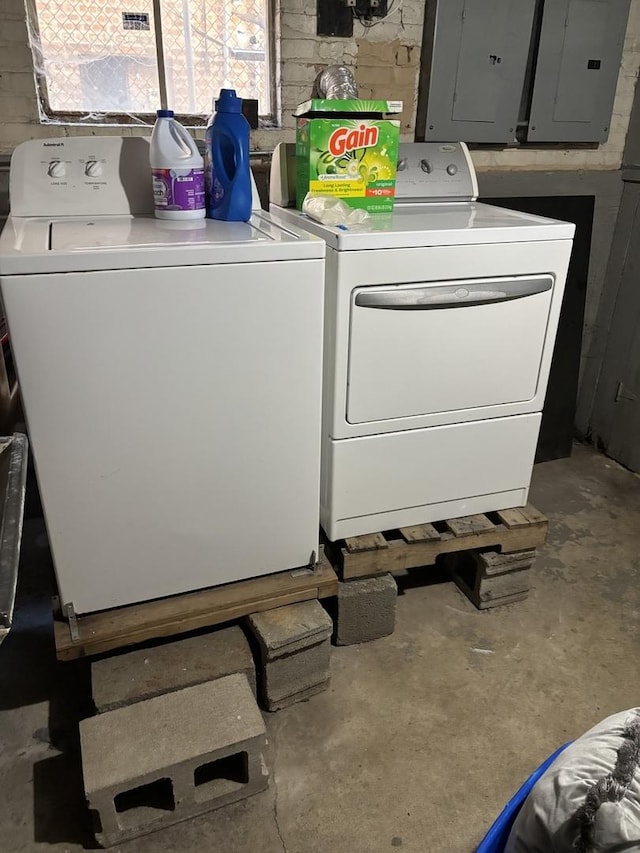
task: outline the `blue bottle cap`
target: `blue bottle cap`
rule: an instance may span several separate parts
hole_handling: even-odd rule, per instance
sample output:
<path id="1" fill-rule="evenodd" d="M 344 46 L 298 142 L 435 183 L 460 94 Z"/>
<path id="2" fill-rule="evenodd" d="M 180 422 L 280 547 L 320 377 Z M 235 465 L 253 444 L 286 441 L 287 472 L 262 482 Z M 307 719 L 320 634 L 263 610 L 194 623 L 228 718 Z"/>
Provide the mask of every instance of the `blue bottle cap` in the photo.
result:
<path id="1" fill-rule="evenodd" d="M 164 109 L 161 109 L 157 110 L 156 114 L 158 118 L 162 117 L 173 118 L 174 116 L 174 111 L 172 110 Z"/>
<path id="2" fill-rule="evenodd" d="M 242 99 L 237 96 L 235 89 L 221 89 L 219 97 L 215 102 L 215 110 L 222 112 L 240 113 L 242 109 Z"/>

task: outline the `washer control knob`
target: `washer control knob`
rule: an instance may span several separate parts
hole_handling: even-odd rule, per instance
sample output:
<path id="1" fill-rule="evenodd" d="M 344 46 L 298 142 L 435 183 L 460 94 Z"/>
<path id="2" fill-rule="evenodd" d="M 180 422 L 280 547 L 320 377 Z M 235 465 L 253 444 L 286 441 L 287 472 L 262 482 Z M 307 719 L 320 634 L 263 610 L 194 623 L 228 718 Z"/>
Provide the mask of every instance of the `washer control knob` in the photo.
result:
<path id="1" fill-rule="evenodd" d="M 66 174 L 66 164 L 59 160 L 52 160 L 49 164 L 47 169 L 47 173 L 50 177 L 55 178 L 63 178 Z"/>
<path id="2" fill-rule="evenodd" d="M 433 168 L 431 162 L 425 159 L 422 159 L 420 162 L 421 169 L 426 173 L 429 174 L 431 173 Z"/>
<path id="3" fill-rule="evenodd" d="M 403 171 L 407 168 L 408 164 L 408 159 L 406 158 L 401 158 L 397 163 L 397 171 Z"/>
<path id="4" fill-rule="evenodd" d="M 101 176 L 103 171 L 102 163 L 98 161 L 94 160 L 88 160 L 85 165 L 85 176 L 94 178 Z"/>
<path id="5" fill-rule="evenodd" d="M 457 174 L 458 168 L 455 164 L 449 164 L 446 168 L 447 175 L 454 176 Z"/>

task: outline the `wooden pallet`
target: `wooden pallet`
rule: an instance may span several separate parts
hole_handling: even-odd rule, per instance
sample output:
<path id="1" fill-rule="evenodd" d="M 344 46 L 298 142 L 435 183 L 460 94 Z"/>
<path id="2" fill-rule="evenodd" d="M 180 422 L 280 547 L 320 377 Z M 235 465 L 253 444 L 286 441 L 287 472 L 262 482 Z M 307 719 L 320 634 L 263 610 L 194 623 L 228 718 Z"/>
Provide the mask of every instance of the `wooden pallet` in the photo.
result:
<path id="1" fill-rule="evenodd" d="M 76 617 L 72 632 L 70 624 L 61 617 L 54 617 L 54 630 L 57 658 L 63 661 L 95 655 L 122 647 L 215 625 L 255 613 L 294 603 L 337 595 L 338 577 L 324 556 L 315 570 L 307 569 L 283 572 L 171 597 Z"/>
<path id="2" fill-rule="evenodd" d="M 529 503 L 526 507 L 505 510 L 401 528 L 397 530 L 349 538 L 333 544 L 331 550 L 343 580 L 347 580 L 386 573 L 399 573 L 407 569 L 433 565 L 437 557 L 444 554 L 475 549 L 496 549 L 503 553 L 519 551 L 541 547 L 546 541 L 549 520 Z"/>

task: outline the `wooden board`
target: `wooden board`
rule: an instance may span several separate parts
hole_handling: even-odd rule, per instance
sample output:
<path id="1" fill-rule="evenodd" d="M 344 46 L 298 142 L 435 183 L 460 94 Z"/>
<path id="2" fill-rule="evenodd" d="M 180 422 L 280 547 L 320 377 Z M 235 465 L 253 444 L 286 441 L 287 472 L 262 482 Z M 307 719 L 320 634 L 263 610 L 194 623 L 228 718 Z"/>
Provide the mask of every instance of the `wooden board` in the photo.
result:
<path id="1" fill-rule="evenodd" d="M 400 537 L 378 534 L 387 543 L 385 548 L 360 550 L 353 545 L 361 536 L 350 539 L 350 548 L 340 543 L 333 549 L 343 580 L 388 573 L 400 573 L 407 569 L 433 565 L 438 555 L 467 550 L 497 548 L 503 553 L 522 551 L 541 547 L 546 541 L 548 520 L 534 508 L 529 505 L 518 510 L 522 517 L 507 516 L 513 526 L 501 522 L 495 523 L 487 514 L 481 514 L 446 521 L 447 531 L 439 533 L 433 525 L 420 525 L 399 529 Z M 426 528 L 426 532 L 420 533 L 420 528 Z"/>
<path id="2" fill-rule="evenodd" d="M 487 577 L 499 575 L 514 571 L 531 567 L 536 558 L 536 549 L 526 549 L 526 550 L 504 554 L 494 551 L 485 551 L 478 554 L 478 558 L 481 566 L 482 576 Z"/>
<path id="3" fill-rule="evenodd" d="M 431 523 L 423 524 L 400 528 L 399 531 L 403 538 L 408 543 L 440 540 L 440 534 Z"/>
<path id="4" fill-rule="evenodd" d="M 548 520 L 546 516 L 538 510 L 531 504 L 527 504 L 526 506 L 520 509 L 520 510 L 531 523 L 548 523 Z"/>
<path id="5" fill-rule="evenodd" d="M 510 569 L 499 573 L 487 572 L 487 563 L 494 566 L 500 563 L 504 555 L 494 552 L 460 552 L 448 557 L 448 567 L 452 577 L 460 589 L 478 609 L 488 609 L 523 600 L 528 596 L 532 576 L 531 565 L 536 552 L 524 551 L 519 565 L 509 558 Z"/>
<path id="6" fill-rule="evenodd" d="M 294 603 L 337 595 L 338 577 L 324 557 L 315 570 L 305 569 L 284 572 L 157 600 L 77 617 L 78 639 L 72 639 L 68 623 L 60 618 L 53 619 L 57 658 L 62 661 L 100 654 L 114 649 L 162 637 L 177 635 L 198 629 L 219 624 L 251 614 Z"/>
<path id="7" fill-rule="evenodd" d="M 344 540 L 347 550 L 351 553 L 355 553 L 372 551 L 386 549 L 388 544 L 380 532 L 371 534 L 348 538 Z"/>
<path id="8" fill-rule="evenodd" d="M 498 515 L 505 526 L 511 529 L 519 527 L 527 527 L 531 522 L 529 518 L 518 508 L 498 511 Z"/>
<path id="9" fill-rule="evenodd" d="M 462 537 L 486 531 L 492 531 L 495 526 L 491 520 L 485 514 L 477 514 L 473 515 L 445 521 L 446 526 L 453 535 L 457 537 Z"/>

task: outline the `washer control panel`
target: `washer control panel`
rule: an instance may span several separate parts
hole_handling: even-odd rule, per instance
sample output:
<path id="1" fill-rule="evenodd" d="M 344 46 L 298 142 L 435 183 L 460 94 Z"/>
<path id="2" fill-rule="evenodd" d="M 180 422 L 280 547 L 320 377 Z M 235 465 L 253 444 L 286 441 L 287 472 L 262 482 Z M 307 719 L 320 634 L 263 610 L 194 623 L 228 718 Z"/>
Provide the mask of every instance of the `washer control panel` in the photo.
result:
<path id="1" fill-rule="evenodd" d="M 12 157 L 10 175 L 10 199 L 11 213 L 16 216 L 57 216 L 72 215 L 148 213 L 153 211 L 152 181 L 149 160 L 149 141 L 144 138 L 125 138 L 104 136 L 32 140 L 18 145 Z"/>
<path id="2" fill-rule="evenodd" d="M 400 143 L 396 179 L 396 199 L 403 201 L 421 201 L 446 202 L 475 200 L 478 194 L 475 170 L 467 147 L 463 142 L 453 143 Z"/>

